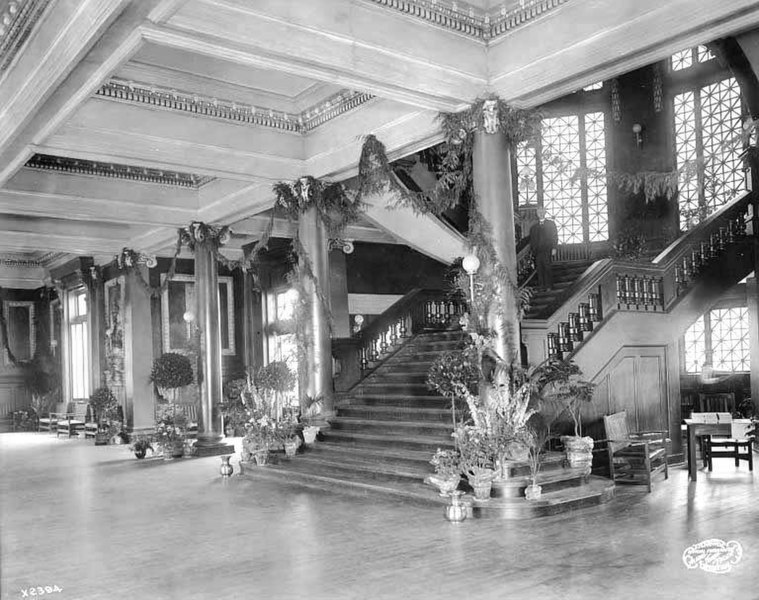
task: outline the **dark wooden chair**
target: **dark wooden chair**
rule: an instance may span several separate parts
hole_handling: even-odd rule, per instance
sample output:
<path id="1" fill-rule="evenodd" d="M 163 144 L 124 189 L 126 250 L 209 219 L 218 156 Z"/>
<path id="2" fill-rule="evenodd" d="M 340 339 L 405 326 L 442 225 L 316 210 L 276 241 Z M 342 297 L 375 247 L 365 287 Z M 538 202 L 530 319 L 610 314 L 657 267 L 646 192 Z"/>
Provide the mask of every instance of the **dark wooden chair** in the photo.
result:
<path id="1" fill-rule="evenodd" d="M 652 491 L 652 476 L 660 471 L 664 471 L 664 478 L 668 480 L 667 449 L 668 440 L 665 431 L 629 432 L 626 411 L 622 411 L 603 418 L 610 465 L 610 477 L 616 483 L 646 484 L 648 492 Z"/>
<path id="2" fill-rule="evenodd" d="M 753 430 L 753 426 L 750 420 L 731 421 L 731 437 L 725 437 L 707 436 L 704 441 L 704 451 L 705 461 L 709 471 L 713 471 L 713 458 L 725 457 L 734 459 L 735 466 L 739 467 L 741 459 L 748 462 L 749 471 L 753 471 L 753 436 L 749 432 Z"/>
<path id="3" fill-rule="evenodd" d="M 699 393 L 698 400 L 698 412 L 734 413 L 736 409 L 735 395 L 731 392 L 726 392 L 722 393 Z"/>

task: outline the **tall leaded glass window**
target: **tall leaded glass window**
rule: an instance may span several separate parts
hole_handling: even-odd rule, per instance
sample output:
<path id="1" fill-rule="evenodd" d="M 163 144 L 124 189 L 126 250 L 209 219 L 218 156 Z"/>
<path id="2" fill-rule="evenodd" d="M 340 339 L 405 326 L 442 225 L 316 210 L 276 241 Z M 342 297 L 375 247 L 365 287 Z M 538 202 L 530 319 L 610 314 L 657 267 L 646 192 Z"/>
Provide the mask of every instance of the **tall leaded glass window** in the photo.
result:
<path id="1" fill-rule="evenodd" d="M 546 210 L 547 217 L 556 223 L 560 243 L 567 244 L 608 240 L 608 225 L 605 121 L 603 112 L 547 118 L 543 119 L 540 139 L 522 143 L 517 147 L 516 158 L 519 204 L 537 204 Z"/>
<path id="2" fill-rule="evenodd" d="M 674 129 L 676 164 L 681 173 L 679 184 L 679 197 L 680 228 L 685 230 L 698 223 L 742 191 L 744 182 L 739 156 L 743 150 L 741 93 L 737 82 L 733 77 L 720 76 L 714 64 L 707 66 L 702 65 L 715 58 L 706 47 L 701 46 L 676 53 L 671 60 L 672 72 L 693 72 L 700 81 L 696 84 L 679 85 L 679 89 L 673 99 Z M 692 75 L 683 75 L 688 81 L 693 82 Z"/>
<path id="3" fill-rule="evenodd" d="M 716 371 L 736 372 L 750 370 L 749 338 L 748 323 L 748 312 L 746 307 L 718 309 L 711 311 L 711 337 L 713 357 L 713 366 Z"/>
<path id="4" fill-rule="evenodd" d="M 90 371 L 90 352 L 88 318 L 88 303 L 85 288 L 78 288 L 68 294 L 67 316 L 68 320 L 68 362 L 67 366 L 69 375 L 71 397 L 76 400 L 82 400 L 88 398 L 90 393 L 89 375 Z"/>
<path id="5" fill-rule="evenodd" d="M 696 321 L 686 332 L 684 337 L 685 357 L 685 369 L 687 373 L 700 373 L 702 368 L 706 361 L 706 344 L 704 318 L 702 315 Z"/>
<path id="6" fill-rule="evenodd" d="M 704 365 L 710 365 L 716 372 L 749 372 L 750 366 L 748 312 L 746 307 L 713 309 L 699 318 L 686 332 L 684 338 L 685 369 L 687 373 L 696 374 L 701 372 Z"/>

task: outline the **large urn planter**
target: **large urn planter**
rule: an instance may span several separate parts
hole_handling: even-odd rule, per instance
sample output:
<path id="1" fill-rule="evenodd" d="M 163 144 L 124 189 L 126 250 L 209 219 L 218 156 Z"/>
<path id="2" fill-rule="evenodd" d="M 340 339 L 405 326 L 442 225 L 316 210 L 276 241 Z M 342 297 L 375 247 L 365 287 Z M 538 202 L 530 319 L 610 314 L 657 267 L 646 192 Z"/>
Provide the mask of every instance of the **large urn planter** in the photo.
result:
<path id="1" fill-rule="evenodd" d="M 451 500 L 450 504 L 445 507 L 444 516 L 449 522 L 456 523 L 463 522 L 467 517 L 467 507 L 461 503 L 461 496 L 463 492 L 456 490 L 450 494 Z"/>
<path id="2" fill-rule="evenodd" d="M 585 468 L 589 474 L 592 465 L 594 441 L 592 437 L 562 436 L 561 441 L 564 446 L 567 462 L 571 468 Z"/>
<path id="3" fill-rule="evenodd" d="M 475 498 L 478 501 L 484 502 L 489 500 L 491 496 L 492 488 L 492 478 L 487 480 L 476 480 L 471 483 L 473 490 Z"/>

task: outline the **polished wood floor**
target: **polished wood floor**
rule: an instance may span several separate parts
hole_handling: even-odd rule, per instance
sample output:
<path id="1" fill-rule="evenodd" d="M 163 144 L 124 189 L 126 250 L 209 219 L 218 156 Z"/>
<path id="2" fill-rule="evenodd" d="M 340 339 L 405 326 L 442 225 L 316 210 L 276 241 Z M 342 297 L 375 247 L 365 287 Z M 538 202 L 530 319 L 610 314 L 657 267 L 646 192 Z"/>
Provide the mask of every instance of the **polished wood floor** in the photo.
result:
<path id="1" fill-rule="evenodd" d="M 218 473 L 219 458 L 137 461 L 124 446 L 94 447 L 90 441 L 57 439 L 46 434 L 0 433 L 0 599 L 24 598 L 30 588 L 56 586 L 62 590 L 46 596 L 60 600 L 119 599 L 410 599 L 445 598 L 600 599 L 759 598 L 759 477 L 722 459 L 711 474 L 701 473 L 697 484 L 688 484 L 684 467 L 672 468 L 670 481 L 657 480 L 652 495 L 639 488 L 621 488 L 615 501 L 597 508 L 527 522 L 472 520 L 455 526 L 444 520 L 440 509 L 425 509 L 314 490 L 304 490 L 284 483 L 236 477 L 223 481 Z M 739 541 L 743 549 L 743 559 L 726 575 L 686 569 L 681 556 L 687 547 L 710 538 Z"/>

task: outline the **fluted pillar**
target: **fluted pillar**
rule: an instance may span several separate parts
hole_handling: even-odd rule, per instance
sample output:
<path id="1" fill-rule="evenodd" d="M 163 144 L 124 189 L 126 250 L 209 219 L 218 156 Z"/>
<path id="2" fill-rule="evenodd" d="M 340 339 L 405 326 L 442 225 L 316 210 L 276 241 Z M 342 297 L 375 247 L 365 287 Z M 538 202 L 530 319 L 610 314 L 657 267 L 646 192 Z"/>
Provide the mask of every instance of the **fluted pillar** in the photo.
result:
<path id="1" fill-rule="evenodd" d="M 299 256 L 302 272 L 307 260 L 317 283 L 308 277 L 302 283 L 307 295 L 308 319 L 306 326 L 306 334 L 308 341 L 305 350 L 304 376 L 301 380 L 306 386 L 300 393 L 313 397 L 323 396 L 322 417 L 328 418 L 334 415 L 334 403 L 332 387 L 332 366 L 331 339 L 327 308 L 323 305 L 330 300 L 330 285 L 328 239 L 326 229 L 315 207 L 311 207 L 299 217 L 298 232 L 306 256 Z"/>
<path id="2" fill-rule="evenodd" d="M 519 362 L 520 334 L 516 299 L 514 295 L 517 273 L 516 247 L 514 227 L 514 201 L 512 189 L 511 162 L 510 150 L 504 134 L 500 132 L 490 133 L 478 130 L 475 134 L 473 150 L 473 180 L 477 206 L 484 220 L 490 227 L 494 249 L 499 259 L 511 277 L 511 285 L 501 285 L 498 295 L 490 312 L 489 325 L 497 334 L 495 349 L 506 363 Z M 480 276 L 486 276 L 492 266 L 483 261 Z M 498 310 L 496 303 L 501 303 L 502 310 Z"/>
<path id="3" fill-rule="evenodd" d="M 200 372 L 198 373 L 200 393 L 200 408 L 197 446 L 216 446 L 222 438 L 220 414 L 218 408 L 221 400 L 222 388 L 222 353 L 220 329 L 218 271 L 215 255 L 210 244 L 199 243 L 195 247 L 196 322 L 200 330 Z"/>

